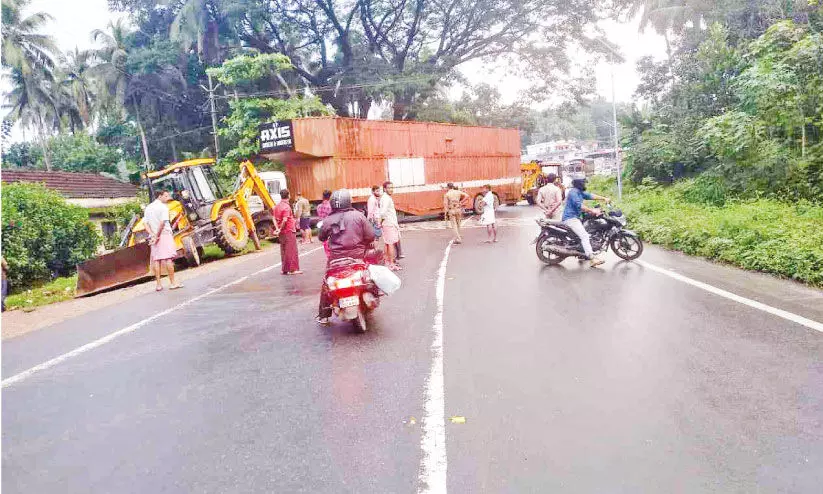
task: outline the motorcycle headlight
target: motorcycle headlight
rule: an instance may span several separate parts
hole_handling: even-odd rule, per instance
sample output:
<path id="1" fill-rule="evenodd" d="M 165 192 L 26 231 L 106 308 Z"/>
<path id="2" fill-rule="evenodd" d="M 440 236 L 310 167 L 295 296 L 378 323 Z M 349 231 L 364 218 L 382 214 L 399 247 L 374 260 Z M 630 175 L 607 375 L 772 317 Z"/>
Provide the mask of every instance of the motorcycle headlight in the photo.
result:
<path id="1" fill-rule="evenodd" d="M 617 217 L 617 219 L 621 226 L 626 226 L 627 222 L 626 218 L 623 216 L 619 216 L 621 217 Z"/>

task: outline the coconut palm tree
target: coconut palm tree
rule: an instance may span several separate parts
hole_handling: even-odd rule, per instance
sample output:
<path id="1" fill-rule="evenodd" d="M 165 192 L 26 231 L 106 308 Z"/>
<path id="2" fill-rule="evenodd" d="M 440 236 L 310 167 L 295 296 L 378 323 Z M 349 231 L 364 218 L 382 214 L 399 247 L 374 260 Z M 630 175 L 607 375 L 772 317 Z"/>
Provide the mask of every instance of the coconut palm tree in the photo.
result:
<path id="1" fill-rule="evenodd" d="M 24 128 L 33 127 L 37 130 L 38 138 L 42 147 L 44 160 L 47 170 L 51 170 L 51 165 L 47 140 L 47 133 L 56 126 L 59 119 L 58 103 L 54 100 L 51 81 L 44 79 L 42 71 L 32 72 L 27 76 L 18 68 L 12 68 L 9 74 L 4 75 L 12 87 L 4 107 L 10 111 L 7 118 L 15 122 L 19 122 Z"/>
<path id="2" fill-rule="evenodd" d="M 122 114 L 124 108 L 129 77 L 126 67 L 129 47 L 128 38 L 131 33 L 122 20 L 108 23 L 108 31 L 97 29 L 91 32 L 92 39 L 103 46 L 92 53 L 101 62 L 92 69 L 92 74 L 99 82 L 99 103 L 102 109 Z"/>
<path id="3" fill-rule="evenodd" d="M 31 0 L 2 0 L 2 63 L 4 67 L 18 69 L 24 77 L 36 71 L 41 70 L 48 72 L 52 70 L 54 66 L 53 54 L 58 52 L 54 39 L 50 36 L 41 32 L 45 24 L 53 20 L 49 13 L 39 12 L 26 16 L 23 11 L 29 4 Z"/>
<path id="4" fill-rule="evenodd" d="M 185 48 L 196 47 L 198 58 L 202 61 L 212 63 L 220 61 L 219 22 L 219 8 L 215 0 L 185 0 L 178 11 L 170 28 L 170 38 L 178 42 Z"/>
<path id="5" fill-rule="evenodd" d="M 93 89 L 94 81 L 93 73 L 94 69 L 93 62 L 94 54 L 90 51 L 76 49 L 67 53 L 63 59 L 60 69 L 60 85 L 62 90 L 74 104 L 70 105 L 76 109 L 78 119 L 82 126 L 87 126 L 91 123 L 94 97 Z"/>

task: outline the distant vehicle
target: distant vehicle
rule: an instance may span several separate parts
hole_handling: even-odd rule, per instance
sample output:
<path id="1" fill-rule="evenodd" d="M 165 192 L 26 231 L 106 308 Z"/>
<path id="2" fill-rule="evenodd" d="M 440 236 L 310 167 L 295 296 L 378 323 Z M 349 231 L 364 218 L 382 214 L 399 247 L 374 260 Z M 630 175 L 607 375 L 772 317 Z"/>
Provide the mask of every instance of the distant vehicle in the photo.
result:
<path id="1" fill-rule="evenodd" d="M 553 173 L 562 178 L 562 164 L 558 163 L 535 161 L 521 164 L 521 174 L 522 178 L 521 189 L 521 197 L 531 205 L 535 204 L 537 192 L 545 183 L 545 180 L 549 173 Z"/>

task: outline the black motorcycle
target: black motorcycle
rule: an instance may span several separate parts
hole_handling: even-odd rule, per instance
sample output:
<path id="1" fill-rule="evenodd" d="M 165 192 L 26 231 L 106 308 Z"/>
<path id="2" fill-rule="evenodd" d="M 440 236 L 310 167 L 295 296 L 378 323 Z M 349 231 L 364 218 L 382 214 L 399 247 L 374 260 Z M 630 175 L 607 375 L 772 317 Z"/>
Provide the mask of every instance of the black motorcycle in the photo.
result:
<path id="1" fill-rule="evenodd" d="M 589 233 L 592 249 L 595 254 L 605 253 L 610 247 L 619 258 L 629 261 L 637 259 L 643 253 L 643 243 L 635 233 L 625 228 L 627 221 L 620 209 L 611 209 L 607 212 L 596 216 L 585 213 L 582 221 L 585 229 Z M 539 259 L 543 262 L 550 265 L 558 264 L 568 257 L 586 258 L 579 237 L 564 223 L 547 219 L 539 218 L 537 222 L 541 228 L 541 232 L 533 242 L 536 246 L 536 252 Z"/>

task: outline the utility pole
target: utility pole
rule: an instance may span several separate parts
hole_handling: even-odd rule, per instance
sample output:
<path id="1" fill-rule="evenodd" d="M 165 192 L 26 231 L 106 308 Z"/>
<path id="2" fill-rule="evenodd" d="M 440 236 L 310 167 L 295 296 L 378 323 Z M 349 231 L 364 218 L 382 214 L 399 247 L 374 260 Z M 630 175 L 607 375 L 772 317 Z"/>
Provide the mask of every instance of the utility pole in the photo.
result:
<path id="1" fill-rule="evenodd" d="M 211 75 L 207 73 L 209 87 L 200 86 L 204 91 L 208 92 L 210 104 L 214 143 L 215 155 L 215 159 L 219 159 L 219 145 L 217 129 L 217 115 L 215 101 L 215 92 L 221 85 L 213 86 L 213 80 Z"/>
<path id="2" fill-rule="evenodd" d="M 614 153 L 617 170 L 618 199 L 622 201 L 622 180 L 621 159 L 619 151 L 619 130 L 617 125 L 616 98 L 615 94 L 614 61 L 612 61 L 611 68 L 612 99 L 613 107 L 614 144 Z"/>

